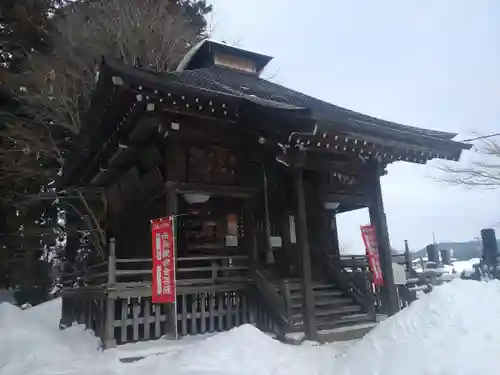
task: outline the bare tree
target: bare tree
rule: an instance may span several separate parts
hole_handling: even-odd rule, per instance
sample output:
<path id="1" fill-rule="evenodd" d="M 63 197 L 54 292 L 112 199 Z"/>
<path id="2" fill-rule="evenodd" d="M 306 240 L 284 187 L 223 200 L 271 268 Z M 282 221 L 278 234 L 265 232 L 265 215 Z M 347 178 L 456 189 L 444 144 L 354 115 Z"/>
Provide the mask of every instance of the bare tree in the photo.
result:
<path id="1" fill-rule="evenodd" d="M 92 204 L 83 191 L 66 189 L 62 194 L 51 184 L 63 170 L 67 154 L 72 147 L 72 141 L 84 125 L 84 115 L 91 105 L 91 94 L 97 80 L 99 67 L 103 56 L 119 60 L 125 63 L 158 71 L 171 71 L 191 46 L 204 37 L 205 29 L 204 13 L 212 10 L 201 1 L 194 3 L 182 0 L 87 0 L 72 2 L 53 14 L 56 31 L 51 36 L 52 53 L 32 52 L 26 59 L 22 74 L 5 74 L 1 77 L 16 94 L 17 105 L 0 112 L 0 203 L 9 206 L 14 201 L 25 208 L 29 205 L 40 207 L 47 206 L 36 202 L 65 200 L 65 209 L 71 210 L 81 219 L 83 230 L 90 234 L 90 241 L 99 254 L 103 255 L 106 238 L 101 222 L 103 205 Z"/>
<path id="2" fill-rule="evenodd" d="M 100 62 L 103 56 L 118 59 L 131 65 L 140 66 L 158 71 L 168 71 L 175 67 L 190 46 L 197 42 L 204 33 L 203 23 L 186 14 L 186 7 L 183 3 L 170 0 L 93 0 L 67 5 L 56 14 L 57 34 L 54 38 L 52 54 L 32 54 L 28 60 L 28 69 L 20 75 L 11 75 L 9 86 L 15 88 L 22 104 L 22 113 L 4 115 L 5 126 L 0 132 L 3 145 L 0 155 L 1 174 L 0 185 L 10 184 L 17 187 L 11 190 L 13 195 L 27 193 L 20 187 L 27 186 L 27 181 L 51 181 L 64 164 L 64 156 L 74 135 L 78 134 L 82 126 L 83 116 L 90 106 L 90 96 L 96 82 Z M 13 199 L 4 195 L 4 199 Z"/>
<path id="3" fill-rule="evenodd" d="M 475 153 L 472 160 L 468 164 L 448 165 L 441 165 L 438 167 L 444 174 L 438 179 L 454 184 L 472 187 L 479 187 L 492 189 L 496 189 L 500 187 L 500 140 L 493 138 L 478 139 L 479 145 L 474 148 Z"/>

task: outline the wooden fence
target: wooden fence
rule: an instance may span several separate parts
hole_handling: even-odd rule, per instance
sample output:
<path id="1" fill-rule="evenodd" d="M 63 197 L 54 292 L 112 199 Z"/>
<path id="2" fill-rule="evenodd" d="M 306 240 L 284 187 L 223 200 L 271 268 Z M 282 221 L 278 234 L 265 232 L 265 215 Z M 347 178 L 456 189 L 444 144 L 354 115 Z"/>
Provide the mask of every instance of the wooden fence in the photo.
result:
<path id="1" fill-rule="evenodd" d="M 63 295 L 61 326 L 67 327 L 74 323 L 84 324 L 87 329 L 92 329 L 102 341 L 105 347 L 144 340 L 155 339 L 165 336 L 171 338 L 204 333 L 225 331 L 246 323 L 253 323 L 262 328 L 274 330 L 274 323 L 265 306 L 259 303 L 254 292 L 248 284 L 237 284 L 233 285 L 217 285 L 201 287 L 180 287 L 177 291 L 177 300 L 175 304 L 153 304 L 151 298 L 145 291 L 152 288 L 144 286 L 128 290 L 128 295 L 138 294 L 142 296 L 126 296 L 124 292 L 105 289 L 91 291 L 86 288 L 81 290 L 66 291 Z"/>
<path id="2" fill-rule="evenodd" d="M 180 257 L 176 259 L 176 287 L 177 299 L 175 304 L 153 304 L 151 293 L 151 276 L 152 258 L 119 259 L 115 257 L 114 241 L 111 241 L 108 261 L 97 264 L 79 272 L 66 274 L 63 283 L 61 323 L 62 329 L 74 323 L 84 324 L 88 329 L 92 329 L 106 347 L 132 342 L 159 338 L 163 336 L 174 337 L 228 330 L 245 323 L 253 323 L 262 328 L 273 329 L 274 324 L 265 307 L 255 296 L 255 292 L 249 283 L 248 264 L 248 256 L 212 256 Z"/>
<path id="3" fill-rule="evenodd" d="M 196 292 L 190 292 L 189 289 L 182 290 L 178 293 L 177 306 L 177 318 L 178 322 L 177 329 L 180 336 L 193 335 L 203 333 L 228 330 L 245 323 L 256 322 L 253 313 L 253 301 L 250 300 L 248 286 L 243 285 L 238 288 L 224 286 L 216 288 L 212 287 L 207 287 L 204 291 L 197 288 Z"/>

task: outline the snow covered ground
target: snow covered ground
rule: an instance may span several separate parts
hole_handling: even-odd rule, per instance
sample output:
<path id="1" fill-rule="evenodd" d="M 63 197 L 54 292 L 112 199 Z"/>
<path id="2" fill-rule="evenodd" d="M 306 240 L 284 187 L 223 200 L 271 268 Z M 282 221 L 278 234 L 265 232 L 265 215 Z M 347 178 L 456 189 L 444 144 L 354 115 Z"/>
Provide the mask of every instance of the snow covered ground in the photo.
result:
<path id="1" fill-rule="evenodd" d="M 51 374 L 78 375 L 102 374 L 153 375 L 159 374 L 180 375 L 269 375 L 273 374 L 306 375 L 393 375 L 397 374 L 414 375 L 430 374 L 449 375 L 496 374 L 500 366 L 500 319 L 500 281 L 484 282 L 455 280 L 437 288 L 395 316 L 383 322 L 364 338 L 353 343 L 320 345 L 309 342 L 296 346 L 282 344 L 248 324 L 225 333 L 184 339 L 179 341 L 158 341 L 125 346 L 103 352 L 99 350 L 99 341 L 79 326 L 59 332 L 58 325 L 60 301 L 56 300 L 25 311 L 6 303 L 0 304 L 0 375 L 47 375 Z M 147 357 L 132 363 L 121 363 L 120 357 Z"/>
<path id="2" fill-rule="evenodd" d="M 456 271 L 459 274 L 465 271 L 465 272 L 470 274 L 474 272 L 474 265 L 478 265 L 481 260 L 480 258 L 473 258 L 466 261 L 457 261 L 453 262 L 453 267 Z"/>
<path id="3" fill-rule="evenodd" d="M 466 261 L 453 261 L 452 265 L 443 265 L 441 269 L 438 269 L 439 271 L 451 274 L 454 270 L 458 278 L 463 271 L 467 273 L 473 273 L 474 269 L 474 265 L 478 264 L 480 262 L 480 258 L 472 258 Z M 423 272 L 419 259 L 413 260 L 413 265 L 414 269 L 418 272 Z M 424 258 L 425 263 L 427 260 L 427 258 Z M 427 267 L 426 270 L 430 270 Z"/>

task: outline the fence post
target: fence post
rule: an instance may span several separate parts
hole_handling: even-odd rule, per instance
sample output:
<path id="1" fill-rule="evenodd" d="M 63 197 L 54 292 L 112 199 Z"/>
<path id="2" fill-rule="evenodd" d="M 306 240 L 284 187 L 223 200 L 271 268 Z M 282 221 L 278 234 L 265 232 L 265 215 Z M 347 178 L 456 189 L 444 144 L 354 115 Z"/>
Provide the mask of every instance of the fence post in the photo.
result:
<path id="1" fill-rule="evenodd" d="M 105 302 L 104 333 L 103 342 L 104 348 L 108 349 L 116 346 L 115 331 L 114 322 L 115 324 L 115 304 L 116 298 L 109 298 L 109 294 L 107 292 Z M 108 267 L 108 288 L 116 283 L 116 263 L 115 242 L 115 238 L 110 238 L 109 248 Z"/>
<path id="2" fill-rule="evenodd" d="M 68 301 L 67 297 L 64 296 L 60 299 L 62 299 L 61 308 L 61 316 L 59 325 L 59 329 L 62 329 L 60 330 L 67 328 L 68 322 L 67 315 L 68 317 L 68 305 L 67 301 Z"/>
<path id="3" fill-rule="evenodd" d="M 116 263 L 115 242 L 115 238 L 111 238 L 110 240 L 109 247 L 108 268 L 108 285 L 114 285 L 116 282 Z"/>

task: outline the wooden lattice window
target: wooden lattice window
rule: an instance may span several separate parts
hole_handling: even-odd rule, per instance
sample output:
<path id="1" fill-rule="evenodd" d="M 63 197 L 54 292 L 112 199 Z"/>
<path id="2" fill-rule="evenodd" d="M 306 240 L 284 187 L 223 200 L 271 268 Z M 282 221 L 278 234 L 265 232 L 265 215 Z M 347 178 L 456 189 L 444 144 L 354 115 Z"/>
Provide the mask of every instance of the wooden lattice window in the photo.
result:
<path id="1" fill-rule="evenodd" d="M 237 165 L 237 159 L 231 151 L 225 148 L 218 146 L 209 146 L 207 147 L 190 147 L 189 151 L 188 170 L 188 180 L 192 182 L 202 182 L 210 184 L 235 184 Z"/>

